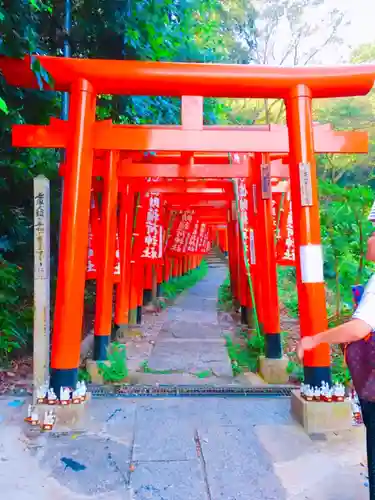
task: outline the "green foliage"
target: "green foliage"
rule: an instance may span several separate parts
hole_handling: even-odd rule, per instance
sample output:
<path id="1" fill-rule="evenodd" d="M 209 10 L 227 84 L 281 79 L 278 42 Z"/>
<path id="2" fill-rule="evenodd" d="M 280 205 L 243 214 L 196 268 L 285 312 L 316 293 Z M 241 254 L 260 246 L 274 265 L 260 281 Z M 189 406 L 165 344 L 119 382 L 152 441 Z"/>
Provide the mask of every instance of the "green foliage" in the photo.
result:
<path id="1" fill-rule="evenodd" d="M 279 266 L 277 270 L 278 272 L 278 284 L 279 298 L 282 305 L 286 307 L 289 315 L 294 318 L 298 318 L 298 299 L 296 287 L 296 282 L 295 267 Z"/>
<path id="2" fill-rule="evenodd" d="M 296 357 L 292 358 L 289 354 L 289 359 L 287 367 L 287 373 L 295 379 L 296 381 L 303 382 L 304 378 L 304 372 L 302 364 L 296 359 Z"/>
<path id="3" fill-rule="evenodd" d="M 80 368 L 78 372 L 78 380 L 82 382 L 83 381 L 87 383 L 91 383 L 92 379 L 91 380 L 91 376 L 89 373 L 86 369 L 87 368 Z"/>
<path id="4" fill-rule="evenodd" d="M 352 310 L 352 299 L 351 286 L 360 283 L 365 283 L 373 272 L 373 266 L 365 262 L 365 256 L 368 237 L 373 231 L 372 224 L 366 219 L 374 199 L 374 193 L 370 188 L 361 186 L 352 186 L 348 189 L 329 182 L 320 182 L 321 224 L 322 242 L 324 247 L 325 269 L 325 277 L 328 283 L 328 288 L 334 299 L 329 301 L 329 313 L 338 319 Z"/>
<path id="5" fill-rule="evenodd" d="M 227 277 L 224 281 L 220 286 L 218 292 L 218 306 L 220 310 L 227 312 L 231 311 L 233 308 L 233 298 L 231 289 L 230 278 L 229 273 Z"/>
<path id="6" fill-rule="evenodd" d="M 210 377 L 214 374 L 213 373 L 211 369 L 207 369 L 209 370 L 201 370 L 203 371 L 193 373 L 193 375 L 200 379 L 202 379 Z"/>
<path id="7" fill-rule="evenodd" d="M 332 379 L 333 383 L 340 383 L 346 385 L 348 385 L 351 380 L 351 376 L 349 370 L 346 365 L 344 360 L 344 356 L 340 348 L 335 348 L 332 353 Z"/>
<path id="8" fill-rule="evenodd" d="M 324 273 L 327 286 L 327 300 L 330 322 L 330 326 L 335 326 L 349 315 L 352 310 L 352 296 L 351 287 L 356 284 L 361 283 L 365 284 L 374 271 L 374 265 L 366 261 L 365 257 L 368 238 L 373 231 L 372 224 L 366 219 L 374 199 L 374 191 L 366 186 L 353 186 L 343 187 L 332 182 L 320 180 L 319 184 L 320 204 L 321 233 L 324 252 Z M 290 316 L 298 318 L 298 301 L 296 288 L 295 267 L 279 267 L 278 272 L 279 295 L 281 303 L 286 307 Z"/>
<path id="9" fill-rule="evenodd" d="M 163 375 L 163 374 L 167 375 L 175 373 L 181 373 L 181 371 L 177 370 L 165 369 L 167 370 L 157 370 L 151 369 L 148 365 L 148 360 L 144 360 L 140 365 L 141 369 L 144 373 L 155 374 Z"/>
<path id="10" fill-rule="evenodd" d="M 168 283 L 163 283 L 161 287 L 161 291 L 162 295 L 169 301 L 173 301 L 177 296 L 185 290 L 192 287 L 206 276 L 208 269 L 208 264 L 204 259 L 199 266 L 185 275 L 180 277 L 171 279 Z"/>
<path id="11" fill-rule="evenodd" d="M 122 344 L 117 343 L 113 343 L 108 350 L 108 359 L 109 365 L 103 362 L 98 363 L 99 368 L 99 372 L 103 377 L 103 381 L 108 382 L 116 383 L 123 382 L 128 376 L 128 371 L 126 355 L 126 347 Z"/>
<path id="12" fill-rule="evenodd" d="M 234 341 L 229 335 L 225 335 L 226 346 L 228 351 L 228 355 L 231 361 L 232 369 L 235 376 L 246 371 L 256 372 L 258 368 L 258 361 L 260 356 L 264 354 L 264 336 L 253 334 L 249 337 L 248 337 L 247 331 L 242 334 L 243 339 L 238 339 L 238 341 Z"/>
<path id="13" fill-rule="evenodd" d="M 9 263 L 0 257 L 0 365 L 7 365 L 14 350 L 25 346 L 31 336 L 32 326 L 32 310 L 25 302 L 24 298 L 20 297 L 19 292 L 20 277 L 21 269 L 15 265 Z"/>

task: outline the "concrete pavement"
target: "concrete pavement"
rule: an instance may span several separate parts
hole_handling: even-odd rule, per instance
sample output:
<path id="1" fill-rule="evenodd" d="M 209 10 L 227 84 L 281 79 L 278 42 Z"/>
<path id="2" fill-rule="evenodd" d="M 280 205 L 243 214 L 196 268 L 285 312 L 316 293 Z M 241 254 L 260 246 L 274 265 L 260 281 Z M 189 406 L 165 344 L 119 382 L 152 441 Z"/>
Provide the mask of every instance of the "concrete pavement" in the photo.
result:
<path id="1" fill-rule="evenodd" d="M 307 436 L 291 417 L 288 398 L 196 398 L 136 399 L 112 398 L 93 400 L 90 404 L 88 423 L 85 432 L 77 434 L 41 434 L 21 422 L 28 406 L 9 406 L 13 399 L 0 399 L 0 485 L 1 497 L 8 500 L 50 499 L 59 500 L 103 499 L 108 500 L 315 500 L 364 500 L 368 498 L 368 490 L 364 485 L 364 437 L 362 428 L 338 435 Z"/>

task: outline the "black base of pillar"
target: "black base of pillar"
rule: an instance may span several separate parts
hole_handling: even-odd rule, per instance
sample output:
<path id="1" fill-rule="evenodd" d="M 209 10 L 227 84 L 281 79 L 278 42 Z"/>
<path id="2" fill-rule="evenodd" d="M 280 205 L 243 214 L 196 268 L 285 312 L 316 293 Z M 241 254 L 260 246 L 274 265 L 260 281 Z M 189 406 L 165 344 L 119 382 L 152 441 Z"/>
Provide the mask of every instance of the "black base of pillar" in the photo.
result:
<path id="1" fill-rule="evenodd" d="M 282 358 L 282 350 L 281 337 L 280 333 L 271 333 L 273 334 L 265 333 L 264 335 L 265 341 L 265 357 L 271 359 L 278 359 Z"/>
<path id="2" fill-rule="evenodd" d="M 247 307 L 245 306 L 240 306 L 241 318 L 241 324 L 246 325 L 247 325 Z"/>
<path id="3" fill-rule="evenodd" d="M 228 252 L 226 251 L 223 252 L 223 253 L 226 258 L 228 256 Z"/>
<path id="4" fill-rule="evenodd" d="M 137 309 L 137 320 L 136 320 L 138 325 L 140 325 L 142 322 L 142 306 L 138 306 Z"/>
<path id="5" fill-rule="evenodd" d="M 110 341 L 110 335 L 95 335 L 94 338 L 94 346 L 93 359 L 96 361 L 102 361 L 107 360 L 107 352 Z"/>
<path id="6" fill-rule="evenodd" d="M 120 327 L 116 324 L 113 324 L 112 327 L 111 333 L 110 337 L 111 341 L 115 341 L 116 340 L 118 331 Z"/>
<path id="7" fill-rule="evenodd" d="M 331 387 L 332 383 L 331 368 L 329 367 L 308 367 L 304 366 L 304 383 L 309 385 L 313 387 L 320 387 L 323 382 L 327 382 Z"/>
<path id="8" fill-rule="evenodd" d="M 156 289 L 156 296 L 157 298 L 161 297 L 161 283 L 158 283 Z"/>
<path id="9" fill-rule="evenodd" d="M 51 369 L 50 376 L 50 387 L 52 387 L 55 393 L 58 398 L 60 397 L 60 389 L 63 387 L 67 387 L 75 389 L 78 381 L 78 367 L 73 369 Z"/>
<path id="10" fill-rule="evenodd" d="M 144 289 L 143 294 L 143 305 L 147 305 L 151 303 L 152 301 L 152 290 L 150 289 Z"/>

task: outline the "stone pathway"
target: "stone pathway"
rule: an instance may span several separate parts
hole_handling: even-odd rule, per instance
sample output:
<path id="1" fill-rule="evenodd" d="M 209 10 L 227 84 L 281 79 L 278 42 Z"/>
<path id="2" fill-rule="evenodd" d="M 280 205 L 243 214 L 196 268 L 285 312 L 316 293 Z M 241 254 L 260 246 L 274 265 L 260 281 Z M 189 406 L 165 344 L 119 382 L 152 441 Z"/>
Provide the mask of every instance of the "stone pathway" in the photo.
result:
<path id="1" fill-rule="evenodd" d="M 214 383 L 227 384 L 233 382 L 232 368 L 225 344 L 225 332 L 236 327 L 230 315 L 217 311 L 217 299 L 218 289 L 226 277 L 227 273 L 227 267 L 221 260 L 211 258 L 209 270 L 207 276 L 193 287 L 177 298 L 174 304 L 161 314 L 155 327 L 146 334 L 148 349 L 142 349 L 142 343 L 146 340 L 137 339 L 138 353 L 134 348 L 134 342 L 128 343 L 128 355 L 130 371 L 139 370 L 139 364 L 146 359 L 148 368 L 151 373 L 137 375 L 136 380 L 141 383 L 169 383 L 173 384 L 188 383 Z M 139 351 L 144 355 L 143 359 L 139 360 Z"/>
<path id="2" fill-rule="evenodd" d="M 9 500 L 150 500 L 368 500 L 368 489 L 365 485 L 365 469 L 361 464 L 364 458 L 364 436 L 362 427 L 346 433 L 310 437 L 291 419 L 289 398 L 207 398 L 125 399 L 108 398 L 90 401 L 86 431 L 78 434 L 40 434 L 22 422 L 27 406 L 8 406 L 15 403 L 10 399 L 0 399 L 0 489 L 2 498 Z"/>

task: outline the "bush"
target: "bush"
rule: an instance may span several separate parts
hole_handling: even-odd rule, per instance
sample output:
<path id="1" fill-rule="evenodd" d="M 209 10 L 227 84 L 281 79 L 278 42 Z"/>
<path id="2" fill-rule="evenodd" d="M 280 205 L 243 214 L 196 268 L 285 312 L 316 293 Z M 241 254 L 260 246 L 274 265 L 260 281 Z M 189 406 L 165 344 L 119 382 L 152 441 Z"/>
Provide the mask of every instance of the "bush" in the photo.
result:
<path id="1" fill-rule="evenodd" d="M 227 351 L 228 349 L 228 355 L 231 361 L 233 373 L 235 375 L 248 371 L 256 372 L 258 368 L 258 361 L 260 356 L 264 354 L 265 345 L 264 342 L 264 336 L 255 334 L 249 337 L 248 338 L 247 330 L 242 332 L 241 331 L 242 339 L 236 342 L 228 335 L 225 336 Z"/>
<path id="2" fill-rule="evenodd" d="M 4 259 L 0 257 L 0 365 L 4 366 L 8 366 L 11 357 L 16 349 L 26 346 L 32 335 L 33 315 L 32 306 L 18 295 L 22 289 L 21 274 L 21 268 L 8 262 Z"/>
<path id="3" fill-rule="evenodd" d="M 125 345 L 117 343 L 112 343 L 108 350 L 108 357 L 109 365 L 103 362 L 98 363 L 99 368 L 99 372 L 103 377 L 104 382 L 112 382 L 116 383 L 123 382 L 128 376 L 128 370 L 127 363 L 126 350 Z"/>
<path id="4" fill-rule="evenodd" d="M 218 306 L 220 310 L 227 312 L 231 311 L 233 308 L 233 299 L 229 273 L 227 277 L 219 288 L 218 293 Z"/>

